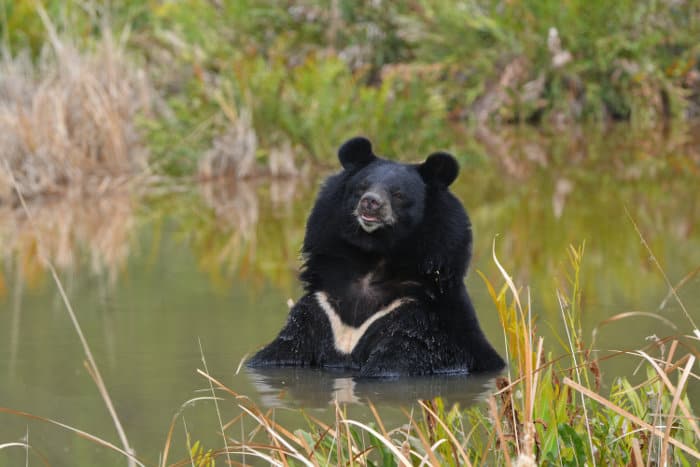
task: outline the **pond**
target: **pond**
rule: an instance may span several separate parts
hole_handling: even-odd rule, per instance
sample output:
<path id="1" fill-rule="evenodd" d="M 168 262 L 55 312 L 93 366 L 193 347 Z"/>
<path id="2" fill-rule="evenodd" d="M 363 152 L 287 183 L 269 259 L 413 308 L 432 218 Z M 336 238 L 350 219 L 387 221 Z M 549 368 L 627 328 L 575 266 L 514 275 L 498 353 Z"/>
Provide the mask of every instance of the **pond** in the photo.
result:
<path id="1" fill-rule="evenodd" d="M 51 259 L 94 354 L 124 428 L 139 457 L 153 465 L 166 444 L 171 419 L 178 414 L 170 461 L 185 458 L 185 429 L 208 447 L 219 447 L 217 416 L 212 401 L 185 402 L 210 395 L 208 381 L 195 371 L 201 369 L 268 409 L 290 429 L 307 426 L 305 414 L 332 420 L 335 400 L 349 403 L 349 414 L 365 421 L 372 418 L 367 400 L 377 405 L 387 426 L 404 424 L 417 399 L 439 396 L 463 406 L 480 402 L 494 384 L 491 377 L 418 378 L 395 381 L 362 381 L 343 374 L 294 370 L 249 371 L 238 367 L 243 358 L 273 338 L 285 320 L 289 300 L 298 298 L 302 291 L 296 279 L 305 220 L 321 178 L 309 177 L 297 180 L 224 181 L 149 188 L 140 194 L 119 192 L 90 197 L 79 195 L 31 203 L 32 222 L 19 210 L 0 205 L 0 251 L 4 259 L 0 289 L 0 406 L 50 418 L 119 444 L 113 423 L 84 364 L 84 352 L 53 279 L 40 259 L 40 251 Z M 467 285 L 486 334 L 501 353 L 504 349 L 502 328 L 480 272 L 497 288 L 504 282 L 495 264 L 491 249 L 530 299 L 538 330 L 551 354 L 563 353 L 563 328 L 556 290 L 568 292 L 569 246 L 585 244 L 582 271 L 583 334 L 589 343 L 596 328 L 595 347 L 603 355 L 646 347 L 650 338 L 687 335 L 692 328 L 659 270 L 660 265 L 693 318 L 700 322 L 700 141 L 697 129 L 636 133 L 626 126 L 609 130 L 579 130 L 559 135 L 516 129 L 470 134 L 455 144 L 462 168 L 453 189 L 470 212 L 476 239 Z M 0 412 L 0 443 L 27 439 L 53 465 L 123 465 L 120 456 L 59 427 Z M 603 361 L 604 384 L 634 372 L 639 358 L 621 355 Z M 24 462 L 24 452 L 0 450 L 0 466 Z M 230 397 L 221 403 L 225 422 L 235 412 L 237 402 Z M 699 385 L 693 380 L 688 392 L 696 407 L 700 396 Z M 646 312 L 632 317 L 605 321 L 624 312 Z"/>

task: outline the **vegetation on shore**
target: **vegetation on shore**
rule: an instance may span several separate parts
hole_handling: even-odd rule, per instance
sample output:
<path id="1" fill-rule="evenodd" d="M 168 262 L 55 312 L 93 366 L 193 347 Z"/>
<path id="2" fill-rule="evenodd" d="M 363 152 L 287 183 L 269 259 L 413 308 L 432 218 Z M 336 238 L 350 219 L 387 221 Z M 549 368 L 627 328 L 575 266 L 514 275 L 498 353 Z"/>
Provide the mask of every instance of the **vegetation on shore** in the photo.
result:
<path id="1" fill-rule="evenodd" d="M 92 43 L 90 50 L 79 50 L 73 39 L 61 37 L 43 8 L 37 7 L 36 14 L 42 18 L 46 34 L 46 46 L 37 57 L 31 57 L 26 49 L 13 56 L 5 49 L 0 61 L 0 201 L 18 205 L 17 190 L 27 199 L 43 195 L 57 194 L 69 189 L 73 191 L 105 192 L 108 188 L 126 185 L 149 175 L 148 151 L 138 133 L 136 121 L 138 115 L 149 116 L 155 92 L 145 72 L 127 59 L 123 48 L 107 29 Z"/>
<path id="2" fill-rule="evenodd" d="M 1 2 L 0 29 L 5 63 L 34 62 L 35 74 L 52 74 L 40 65 L 51 55 L 60 69 L 82 70 L 83 82 L 56 82 L 58 89 L 42 87 L 23 91 L 25 98 L 36 102 L 43 93 L 60 95 L 59 89 L 74 89 L 78 95 L 86 93 L 95 74 L 113 73 L 103 105 L 108 105 L 92 136 L 122 131 L 130 144 L 135 110 L 141 114 L 140 133 L 150 151 L 149 166 L 167 174 L 198 174 L 208 177 L 231 173 L 244 178 L 258 174 L 291 175 L 307 164 L 321 164 L 332 158 L 339 141 L 359 132 L 368 135 L 389 154 L 418 155 L 437 147 L 453 149 L 457 127 L 525 123 L 560 126 L 591 122 L 628 121 L 644 126 L 694 118 L 700 114 L 700 5 L 690 1 L 634 2 L 522 0 L 516 2 L 435 0 L 352 2 L 347 0 L 290 2 L 234 0 L 215 2 L 196 0 L 166 3 L 127 1 L 108 7 L 97 2 L 55 1 Z M 119 63 L 103 63 L 98 70 L 81 69 L 75 53 L 64 54 L 57 45 L 67 36 L 87 58 L 99 44 L 114 42 L 110 31 L 115 31 L 120 47 Z M 108 139 L 100 160 L 108 166 L 121 160 L 120 149 L 130 147 Z M 4 86 L 0 107 L 11 107 L 16 89 Z M 96 115 L 96 111 L 77 102 L 70 109 L 70 115 Z M 29 131 L 39 132 L 43 124 L 63 128 L 66 122 L 29 122 Z M 139 69 L 148 73 L 153 90 L 142 84 Z M 115 126 L 115 117 L 128 119 L 123 129 Z M 38 151 L 25 151 L 34 160 Z"/>

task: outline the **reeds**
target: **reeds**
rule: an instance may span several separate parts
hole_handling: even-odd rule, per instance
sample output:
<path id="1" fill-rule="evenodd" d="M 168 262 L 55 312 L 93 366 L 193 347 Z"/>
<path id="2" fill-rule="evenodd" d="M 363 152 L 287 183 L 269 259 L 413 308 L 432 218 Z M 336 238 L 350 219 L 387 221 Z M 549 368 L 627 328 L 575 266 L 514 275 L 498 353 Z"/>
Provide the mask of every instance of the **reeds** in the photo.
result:
<path id="1" fill-rule="evenodd" d="M 651 463 L 655 465 L 677 465 L 700 459 L 697 444 L 700 433 L 688 401 L 684 394 L 689 378 L 699 379 L 692 371 L 697 351 L 690 347 L 685 355 L 678 357 L 675 351 L 683 345 L 680 340 L 670 339 L 671 351 L 664 355 L 664 340 L 649 348 L 627 353 L 639 357 L 647 367 L 647 380 L 633 387 L 625 377 L 616 378 L 609 399 L 601 395 L 600 366 L 593 349 L 584 344 L 581 329 L 579 274 L 583 248 L 570 248 L 571 269 L 567 275 L 568 294 L 558 292 L 566 336 L 564 343 L 569 349 L 562 357 L 554 358 L 543 353 L 542 337 L 534 344 L 536 334 L 529 303 L 524 307 L 518 298 L 520 293 L 506 272 L 501 268 L 507 284 L 498 293 L 487 283 L 506 331 L 512 374 L 498 383 L 500 389 L 490 400 L 488 417 L 475 410 L 490 437 L 498 440 L 495 459 L 509 464 L 512 458 L 516 465 L 535 465 L 544 462 L 596 465 Z M 680 369 L 677 386 L 671 383 L 667 375 Z M 662 355 L 655 358 L 648 354 L 654 349 Z M 506 298 L 508 290 L 513 297 L 510 304 Z M 684 340 L 693 340 L 694 336 L 686 336 Z M 675 415 L 678 407 L 683 415 Z M 496 420 L 492 426 L 487 420 Z"/>
<path id="2" fill-rule="evenodd" d="M 39 6 L 38 11 L 48 32 L 48 41 L 35 63 L 26 53 L 12 56 L 5 52 L 0 63 L 0 161 L 0 203 L 18 204 L 10 180 L 13 175 L 25 199 L 61 192 L 68 187 L 80 187 L 86 191 L 129 180 L 135 175 L 148 173 L 147 151 L 138 133 L 135 122 L 137 115 L 150 112 L 154 93 L 145 72 L 126 57 L 123 41 L 116 42 L 108 28 L 104 29 L 100 39 L 91 50 L 79 50 L 70 40 L 59 37 L 44 10 Z"/>

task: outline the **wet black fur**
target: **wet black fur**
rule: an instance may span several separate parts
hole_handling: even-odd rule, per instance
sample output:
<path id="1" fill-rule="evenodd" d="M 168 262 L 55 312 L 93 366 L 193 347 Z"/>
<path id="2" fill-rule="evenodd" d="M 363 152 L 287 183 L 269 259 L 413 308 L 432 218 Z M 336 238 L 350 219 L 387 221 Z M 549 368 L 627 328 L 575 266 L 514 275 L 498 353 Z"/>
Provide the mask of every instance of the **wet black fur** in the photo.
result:
<path id="1" fill-rule="evenodd" d="M 460 202 L 447 188 L 459 173 L 455 158 L 445 153 L 433 153 L 424 163 L 415 165 L 387 161 L 373 155 L 369 140 L 354 137 L 339 149 L 339 158 L 344 170 L 328 178 L 321 190 L 308 220 L 303 249 L 304 264 L 301 275 L 306 293 L 291 310 L 287 322 L 276 339 L 253 357 L 247 364 L 253 367 L 278 366 L 301 366 L 352 369 L 365 376 L 387 376 L 436 374 L 499 370 L 505 364 L 482 333 L 463 281 L 471 255 L 472 234 L 470 221 Z M 408 302 L 371 325 L 350 355 L 343 355 L 335 349 L 330 324 L 313 294 L 318 291 L 324 291 L 344 323 L 357 327 L 377 311 L 398 298 L 410 298 Z M 369 234 L 359 226 L 355 212 L 359 197 L 371 187 L 377 188 L 395 216 L 395 222 Z"/>

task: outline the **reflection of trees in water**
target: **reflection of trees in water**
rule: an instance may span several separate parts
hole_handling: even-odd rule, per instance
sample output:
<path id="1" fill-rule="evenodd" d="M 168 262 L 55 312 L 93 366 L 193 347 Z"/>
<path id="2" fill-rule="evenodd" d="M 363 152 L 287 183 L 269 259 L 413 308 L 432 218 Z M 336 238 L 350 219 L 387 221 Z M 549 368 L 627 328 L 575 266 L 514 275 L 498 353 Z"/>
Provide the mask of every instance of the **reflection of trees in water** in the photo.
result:
<path id="1" fill-rule="evenodd" d="M 99 277 L 106 277 L 110 285 L 115 285 L 118 273 L 126 266 L 129 257 L 131 238 L 136 221 L 135 210 L 136 201 L 127 187 L 89 194 L 79 190 L 69 190 L 61 197 L 34 201 L 27 204 L 28 215 L 22 207 L 0 206 L 0 257 L 4 258 L 6 276 L 10 276 L 12 313 L 10 324 L 8 369 L 10 376 L 14 375 L 17 362 L 22 315 L 22 300 L 26 283 L 30 286 L 42 280 L 47 268 L 43 261 L 48 261 L 61 270 L 78 270 L 86 266 L 85 257 L 89 258 L 89 272 Z M 113 348 L 112 332 L 105 332 L 109 347 Z M 71 274 L 65 276 L 70 286 Z M 0 283 L 4 276 L 0 273 Z"/>
<path id="2" fill-rule="evenodd" d="M 496 164 L 502 177 L 521 181 L 527 180 L 545 170 L 555 177 L 559 174 L 574 170 L 584 170 L 594 177 L 603 172 L 620 180 L 635 180 L 677 170 L 700 176 L 700 127 L 661 128 L 642 131 L 628 125 L 618 124 L 605 129 L 574 126 L 559 130 L 555 128 L 515 127 L 501 127 L 497 129 L 480 126 L 467 135 L 477 143 L 476 151 Z"/>
<path id="3" fill-rule="evenodd" d="M 36 200 L 28 205 L 31 220 L 21 207 L 0 206 L 0 236 L 2 248 L 0 252 L 8 264 L 14 263 L 16 268 L 22 271 L 22 276 L 30 284 L 34 283 L 42 273 L 45 267 L 41 262 L 42 255 L 60 269 L 76 269 L 81 266 L 82 254 L 88 254 L 90 272 L 98 276 L 107 275 L 112 283 L 116 280 L 117 274 L 126 264 L 130 251 L 130 239 L 136 222 L 135 207 L 136 201 L 126 187 L 105 193 L 88 194 L 77 190 L 68 190 L 64 196 L 40 201 Z"/>
<path id="4" fill-rule="evenodd" d="M 471 182 L 456 187 L 465 200 L 475 225 L 477 244 L 475 248 L 476 261 L 490 272 L 489 276 L 497 280 L 498 274 L 490 259 L 491 243 L 498 233 L 497 250 L 500 258 L 522 283 L 542 291 L 551 289 L 562 271 L 568 245 L 586 242 L 586 253 L 583 265 L 584 290 L 607 303 L 614 303 L 615 294 L 648 298 L 661 285 L 658 273 L 651 263 L 629 217 L 634 220 L 674 280 L 679 280 L 700 263 L 700 245 L 695 226 L 700 225 L 700 196 L 697 180 L 700 170 L 700 148 L 697 135 L 691 132 L 634 132 L 628 127 L 616 127 L 608 133 L 583 132 L 561 135 L 546 135 L 539 131 L 526 131 L 529 143 L 517 145 L 525 130 L 506 130 L 501 134 L 488 133 L 479 137 L 501 173 L 474 187 Z M 557 309 L 553 294 L 542 293 L 552 301 L 551 308 Z"/>
<path id="5" fill-rule="evenodd" d="M 229 282 L 235 274 L 256 280 L 271 279 L 279 284 L 291 285 L 301 243 L 307 207 L 299 205 L 300 179 L 293 178 L 239 180 L 232 178 L 221 178 L 198 184 L 194 189 L 183 192 L 168 192 L 163 196 L 153 196 L 145 229 L 158 219 L 174 221 L 185 236 L 184 242 L 193 249 L 201 267 L 220 280 Z M 72 270 L 107 277 L 111 285 L 115 284 L 119 271 L 126 266 L 140 218 L 136 209 L 144 204 L 143 197 L 133 194 L 133 183 L 101 190 L 69 189 L 59 196 L 36 198 L 27 205 L 33 221 L 29 220 L 21 206 L 0 205 L 0 257 L 5 258 L 6 275 L 0 275 L 0 294 L 7 294 L 7 279 L 13 269 L 21 271 L 21 279 L 31 285 L 37 283 L 46 273 L 46 265 L 42 264 L 40 252 L 60 270 Z"/>
<path id="6" fill-rule="evenodd" d="M 539 130 L 507 129 L 485 138 L 477 132 L 475 151 L 486 151 L 490 158 L 487 162 L 465 163 L 453 189 L 464 202 L 475 224 L 475 265 L 496 281 L 499 276 L 490 258 L 491 244 L 496 234 L 499 257 L 521 282 L 546 290 L 560 271 L 568 245 L 587 241 L 586 257 L 583 264 L 585 285 L 613 294 L 618 285 L 627 284 L 643 295 L 658 278 L 626 214 L 626 208 L 671 274 L 678 279 L 700 263 L 700 246 L 696 230 L 700 222 L 697 176 L 700 169 L 700 149 L 689 132 L 648 132 L 642 137 L 621 126 L 605 134 L 583 131 L 550 136 Z M 149 197 L 147 223 L 159 219 L 174 221 L 179 239 L 193 251 L 201 268 L 222 285 L 242 277 L 256 285 L 269 281 L 288 289 L 298 284 L 295 279 L 306 220 L 320 179 L 303 174 L 286 178 L 254 177 L 219 177 L 187 190 Z M 60 267 L 78 267 L 80 254 L 88 254 L 91 273 L 108 274 L 112 282 L 130 254 L 129 239 L 137 223 L 134 200 L 125 193 L 110 195 L 71 194 L 30 205 L 50 259 Z M 5 205 L 0 209 L 0 236 L 3 256 L 14 255 L 27 278 L 37 278 L 43 269 L 36 256 L 37 243 L 22 212 Z"/>
<path id="7" fill-rule="evenodd" d="M 205 207 L 209 209 L 209 214 L 200 214 L 201 221 L 198 225 L 199 232 L 193 233 L 192 244 L 201 266 L 219 280 L 222 272 L 229 280 L 234 273 L 256 281 L 264 279 L 289 287 L 297 265 L 298 254 L 301 244 L 307 208 L 301 206 L 298 199 L 308 191 L 303 188 L 304 177 L 283 178 L 257 178 L 246 180 L 231 178 L 220 178 L 199 184 L 198 189 Z M 188 224 L 187 218 L 193 213 L 184 213 L 183 223 Z"/>

